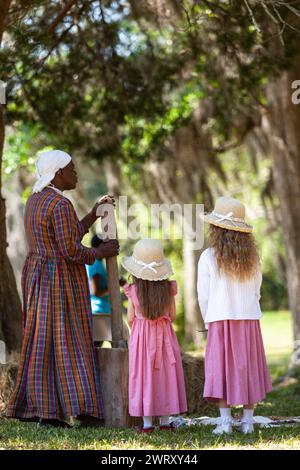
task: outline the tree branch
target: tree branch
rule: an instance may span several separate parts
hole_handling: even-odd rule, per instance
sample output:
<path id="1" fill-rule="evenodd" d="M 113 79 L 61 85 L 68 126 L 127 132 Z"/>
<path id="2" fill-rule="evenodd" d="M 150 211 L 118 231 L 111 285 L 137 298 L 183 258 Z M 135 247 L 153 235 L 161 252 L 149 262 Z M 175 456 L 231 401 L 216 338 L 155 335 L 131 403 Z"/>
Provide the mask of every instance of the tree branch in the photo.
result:
<path id="1" fill-rule="evenodd" d="M 253 12 L 247 0 L 244 0 L 244 2 L 250 15 L 252 22 L 254 26 L 257 31 L 257 32 L 261 33 L 261 30 L 256 20 Z"/>
<path id="2" fill-rule="evenodd" d="M 74 21 L 70 26 L 66 28 L 56 40 L 52 46 L 49 52 L 47 53 L 45 57 L 41 59 L 39 70 L 44 64 L 50 56 L 52 53 L 59 45 L 66 36 L 71 29 L 75 26 L 75 25 Z M 84 3 L 80 10 L 78 12 L 76 20 L 77 19 L 78 20 L 84 11 L 86 7 L 86 4 Z"/>
<path id="3" fill-rule="evenodd" d="M 58 25 L 62 21 L 73 6 L 73 5 L 77 3 L 77 0 L 69 0 L 69 1 L 65 6 L 60 12 L 56 18 L 49 27 L 47 32 L 51 35 L 55 30 Z"/>

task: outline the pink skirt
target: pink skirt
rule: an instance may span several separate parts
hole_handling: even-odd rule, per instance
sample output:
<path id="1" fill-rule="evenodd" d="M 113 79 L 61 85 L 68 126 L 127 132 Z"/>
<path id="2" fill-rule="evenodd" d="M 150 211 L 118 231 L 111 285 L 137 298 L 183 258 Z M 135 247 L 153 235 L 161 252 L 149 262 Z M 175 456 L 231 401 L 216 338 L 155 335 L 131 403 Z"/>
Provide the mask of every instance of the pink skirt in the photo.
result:
<path id="1" fill-rule="evenodd" d="M 205 358 L 205 374 L 204 397 L 209 401 L 226 400 L 228 405 L 248 405 L 257 403 L 265 398 L 266 394 L 272 390 L 272 385 L 267 366 L 259 320 L 226 320 L 209 323 L 207 343 Z"/>
<path id="2" fill-rule="evenodd" d="M 187 411 L 187 406 L 184 375 L 180 350 L 176 336 L 169 317 L 161 317 L 156 320 L 148 320 L 143 317 L 136 316 L 132 328 L 129 345 L 129 414 L 132 416 L 163 416 L 183 413 Z"/>

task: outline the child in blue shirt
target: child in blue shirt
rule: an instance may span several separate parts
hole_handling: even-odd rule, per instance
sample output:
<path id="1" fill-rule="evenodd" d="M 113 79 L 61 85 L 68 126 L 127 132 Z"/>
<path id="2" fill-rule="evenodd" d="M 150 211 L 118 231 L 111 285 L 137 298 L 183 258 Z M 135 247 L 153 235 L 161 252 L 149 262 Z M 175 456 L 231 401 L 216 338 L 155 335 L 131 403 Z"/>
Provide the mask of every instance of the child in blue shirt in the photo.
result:
<path id="1" fill-rule="evenodd" d="M 86 265 L 87 272 L 89 283 L 92 312 L 92 313 L 97 314 L 110 315 L 111 311 L 108 291 L 107 286 L 107 273 L 102 260 L 96 259 L 92 265 Z M 91 244 L 92 247 L 96 248 L 103 242 L 96 234 L 92 239 Z"/>

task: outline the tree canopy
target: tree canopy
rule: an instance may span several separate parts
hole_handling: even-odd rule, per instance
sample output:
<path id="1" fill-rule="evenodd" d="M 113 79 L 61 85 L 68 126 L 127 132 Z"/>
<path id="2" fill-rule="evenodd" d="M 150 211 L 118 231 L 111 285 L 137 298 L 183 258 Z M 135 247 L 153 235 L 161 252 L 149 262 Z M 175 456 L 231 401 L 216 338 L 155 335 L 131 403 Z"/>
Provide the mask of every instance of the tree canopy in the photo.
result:
<path id="1" fill-rule="evenodd" d="M 8 122 L 37 123 L 48 132 L 54 145 L 63 145 L 73 151 L 77 150 L 92 158 L 110 157 L 143 161 L 182 125 L 191 119 L 196 108 L 200 108 L 203 123 L 213 135 L 216 151 L 223 151 L 227 146 L 239 143 L 260 118 L 257 108 L 265 105 L 263 88 L 268 78 L 287 66 L 295 51 L 289 28 L 280 34 L 287 36 L 286 54 L 270 47 L 280 25 L 270 21 L 262 2 L 255 2 L 251 15 L 246 2 L 174 1 L 153 2 L 141 1 L 89 1 L 67 2 L 63 8 L 61 2 L 47 1 L 22 2 L 11 10 L 4 47 L 1 52 L 1 65 L 0 74 L 8 84 Z M 290 11 L 280 2 L 276 2 L 283 22 Z M 159 155 L 164 158 L 164 150 Z"/>

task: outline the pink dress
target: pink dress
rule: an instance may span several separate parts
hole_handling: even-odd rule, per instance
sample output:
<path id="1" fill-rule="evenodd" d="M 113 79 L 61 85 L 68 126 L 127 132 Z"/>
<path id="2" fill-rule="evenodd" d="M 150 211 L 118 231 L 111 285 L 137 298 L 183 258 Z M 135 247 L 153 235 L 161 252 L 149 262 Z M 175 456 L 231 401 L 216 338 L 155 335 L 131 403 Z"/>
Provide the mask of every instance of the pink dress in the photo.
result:
<path id="1" fill-rule="evenodd" d="M 187 407 L 184 376 L 179 345 L 171 323 L 169 313 L 165 311 L 164 315 L 155 320 L 149 320 L 141 315 L 135 284 L 123 286 L 125 293 L 134 305 L 135 313 L 129 344 L 129 415 L 134 416 L 163 416 L 183 413 L 187 411 Z M 176 281 L 170 281 L 173 295 L 177 294 L 177 286 Z"/>
<path id="2" fill-rule="evenodd" d="M 265 398 L 266 394 L 272 390 L 272 385 L 267 366 L 264 349 L 259 320 L 223 320 L 209 323 L 205 360 L 205 376 L 204 397 L 209 401 L 216 401 L 220 399 L 226 400 L 228 405 L 248 405 L 257 403 Z"/>

